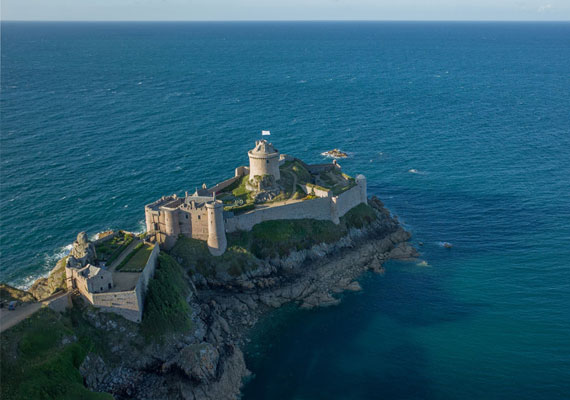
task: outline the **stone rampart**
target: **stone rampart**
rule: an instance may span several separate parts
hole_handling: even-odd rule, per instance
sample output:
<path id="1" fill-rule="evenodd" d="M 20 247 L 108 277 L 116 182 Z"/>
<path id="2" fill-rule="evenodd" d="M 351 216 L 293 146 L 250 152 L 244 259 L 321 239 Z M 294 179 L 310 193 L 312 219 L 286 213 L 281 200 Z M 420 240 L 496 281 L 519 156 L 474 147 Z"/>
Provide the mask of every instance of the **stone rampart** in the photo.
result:
<path id="1" fill-rule="evenodd" d="M 358 185 L 335 197 L 324 197 L 271 207 L 256 209 L 247 213 L 225 219 L 226 232 L 230 233 L 239 230 L 243 230 L 247 231 L 252 229 L 254 225 L 266 221 L 284 219 L 302 219 L 307 218 L 321 220 L 329 220 L 338 223 L 340 218 L 353 208 L 362 202 L 361 196 L 362 192 L 360 186 Z"/>
<path id="2" fill-rule="evenodd" d="M 362 202 L 361 199 L 361 188 L 357 185 L 337 196 L 336 203 L 338 212 L 338 216 L 341 217 L 344 215 L 354 207 Z"/>
<path id="3" fill-rule="evenodd" d="M 221 191 L 232 184 L 238 180 L 241 176 L 235 176 L 233 177 L 225 180 L 219 183 L 212 187 L 207 189 L 209 193 L 216 193 Z"/>
<path id="4" fill-rule="evenodd" d="M 307 195 L 308 194 L 314 193 L 315 196 L 323 198 L 330 197 L 332 197 L 332 191 L 330 190 L 325 189 L 313 184 L 308 183 L 306 184 L 298 184 L 304 191 Z"/>
<path id="5" fill-rule="evenodd" d="M 330 200 L 327 198 L 317 198 L 317 199 L 302 201 L 275 207 L 270 207 L 259 209 L 227 219 L 226 222 L 226 232 L 233 232 L 239 230 L 250 230 L 255 225 L 263 221 L 283 219 L 298 219 L 309 218 L 321 220 L 331 220 Z"/>

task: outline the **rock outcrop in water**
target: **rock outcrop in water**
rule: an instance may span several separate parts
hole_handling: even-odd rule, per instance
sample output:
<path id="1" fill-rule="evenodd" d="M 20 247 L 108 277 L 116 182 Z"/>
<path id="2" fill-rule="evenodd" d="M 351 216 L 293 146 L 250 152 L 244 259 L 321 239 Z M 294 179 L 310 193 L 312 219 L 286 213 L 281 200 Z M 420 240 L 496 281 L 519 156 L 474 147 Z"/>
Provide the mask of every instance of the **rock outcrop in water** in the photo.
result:
<path id="1" fill-rule="evenodd" d="M 345 290 L 354 291 L 362 290 L 356 279 L 367 270 L 383 273 L 382 263 L 390 259 L 411 259 L 418 256 L 414 248 L 405 242 L 411 237 L 389 213 L 375 196 L 369 201 L 378 218 L 364 229 L 351 229 L 348 234 L 336 243 L 316 245 L 307 250 L 295 251 L 284 257 L 265 260 L 260 268 L 228 281 L 201 277 L 197 273 L 190 284 L 194 289 L 188 299 L 192 312 L 192 328 L 190 332 L 168 335 L 162 342 L 149 344 L 132 330 L 129 322 L 92 310 L 85 313 L 92 326 L 111 332 L 108 345 L 112 350 L 114 361 L 105 361 L 94 353 L 87 355 L 80 369 L 89 389 L 108 392 L 118 399 L 237 399 L 243 379 L 249 375 L 241 349 L 247 332 L 263 314 L 290 302 L 295 302 L 304 308 L 332 306 L 341 302 L 335 295 Z"/>

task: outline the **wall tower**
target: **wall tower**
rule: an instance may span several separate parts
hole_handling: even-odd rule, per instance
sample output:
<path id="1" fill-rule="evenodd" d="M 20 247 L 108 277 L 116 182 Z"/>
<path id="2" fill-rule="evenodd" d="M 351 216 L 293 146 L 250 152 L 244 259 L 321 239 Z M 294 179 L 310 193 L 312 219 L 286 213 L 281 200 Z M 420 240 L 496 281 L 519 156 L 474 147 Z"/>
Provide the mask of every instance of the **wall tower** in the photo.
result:
<path id="1" fill-rule="evenodd" d="M 355 180 L 357 184 L 360 189 L 360 202 L 366 204 L 367 202 L 367 182 L 365 176 L 361 174 L 360 174 L 356 176 Z"/>
<path id="2" fill-rule="evenodd" d="M 208 236 L 207 243 L 210 253 L 214 256 L 219 256 L 223 254 L 227 247 L 227 243 L 225 231 L 225 226 L 223 218 L 223 205 L 221 201 L 214 201 L 206 203 L 206 206 L 208 218 Z"/>

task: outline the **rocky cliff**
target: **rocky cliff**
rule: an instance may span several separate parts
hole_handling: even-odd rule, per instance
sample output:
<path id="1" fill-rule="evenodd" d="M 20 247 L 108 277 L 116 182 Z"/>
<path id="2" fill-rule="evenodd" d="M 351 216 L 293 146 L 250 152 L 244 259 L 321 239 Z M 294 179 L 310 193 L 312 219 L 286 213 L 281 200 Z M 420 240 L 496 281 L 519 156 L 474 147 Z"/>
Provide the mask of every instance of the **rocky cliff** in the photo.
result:
<path id="1" fill-rule="evenodd" d="M 287 256 L 260 261 L 260 267 L 231 280 L 210 278 L 195 273 L 188 282 L 193 291 L 187 298 L 192 314 L 192 328 L 187 331 L 164 336 L 161 340 L 148 342 L 138 334 L 134 325 L 122 319 L 90 309 L 84 315 L 94 328 L 108 333 L 105 345 L 111 351 L 109 355 L 88 354 L 80 368 L 88 387 L 93 390 L 109 392 L 118 399 L 237 399 L 244 378 L 249 375 L 241 349 L 247 333 L 261 315 L 292 301 L 305 308 L 336 305 L 340 300 L 334 295 L 346 290 L 357 291 L 361 287 L 355 279 L 367 270 L 383 273 L 382 263 L 390 259 L 407 259 L 418 257 L 415 249 L 406 243 L 410 236 L 375 197 L 369 201 L 377 217 L 372 223 L 360 229 L 350 229 L 347 235 L 335 243 L 316 245 L 306 250 L 290 252 Z"/>

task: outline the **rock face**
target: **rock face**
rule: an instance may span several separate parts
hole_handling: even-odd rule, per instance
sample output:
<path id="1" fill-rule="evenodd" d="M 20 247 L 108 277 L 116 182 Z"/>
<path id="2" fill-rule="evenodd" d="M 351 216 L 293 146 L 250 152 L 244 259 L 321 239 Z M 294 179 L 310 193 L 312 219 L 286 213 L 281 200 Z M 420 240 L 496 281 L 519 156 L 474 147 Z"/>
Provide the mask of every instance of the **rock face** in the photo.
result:
<path id="1" fill-rule="evenodd" d="M 70 252 L 68 260 L 68 265 L 72 267 L 83 267 L 89 263 L 95 263 L 96 257 L 96 252 L 95 247 L 93 243 L 89 242 L 86 232 L 80 232 L 77 237 Z"/>
<path id="2" fill-rule="evenodd" d="M 33 283 L 29 290 L 29 292 L 33 294 L 36 299 L 41 300 L 48 297 L 59 290 L 66 290 L 65 279 L 65 272 L 66 258 L 59 260 L 55 267 L 50 272 L 47 278 L 40 278 Z"/>
<path id="3" fill-rule="evenodd" d="M 291 253 L 286 257 L 268 260 L 259 268 L 231 280 L 218 280 L 194 274 L 189 285 L 195 289 L 188 301 L 192 310 L 193 327 L 191 332 L 170 335 L 160 343 L 147 344 L 126 321 L 111 320 L 103 313 L 91 311 L 89 316 L 94 326 L 111 332 L 108 345 L 117 360 L 109 364 L 91 353 L 80 368 L 89 389 L 110 392 L 116 399 L 156 399 L 223 400 L 238 399 L 243 379 L 249 375 L 241 348 L 248 332 L 261 315 L 288 302 L 296 302 L 302 308 L 333 306 L 341 302 L 335 295 L 345 290 L 357 291 L 362 289 L 355 279 L 367 270 L 383 273 L 382 264 L 390 258 L 409 259 L 417 256 L 415 249 L 406 243 L 410 236 L 389 213 L 376 197 L 368 201 L 377 214 L 378 219 L 363 229 L 353 229 L 337 243 L 317 245 L 310 249 Z"/>

